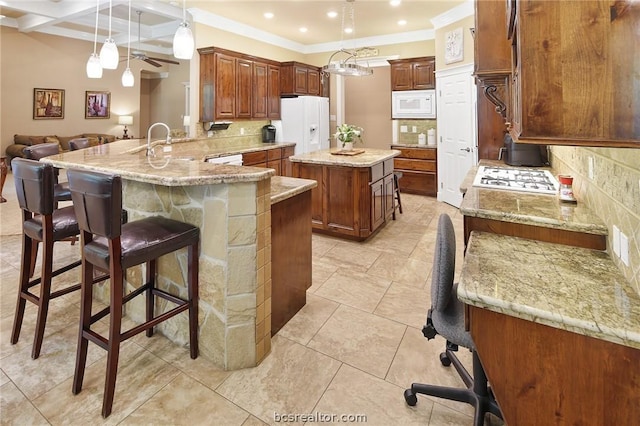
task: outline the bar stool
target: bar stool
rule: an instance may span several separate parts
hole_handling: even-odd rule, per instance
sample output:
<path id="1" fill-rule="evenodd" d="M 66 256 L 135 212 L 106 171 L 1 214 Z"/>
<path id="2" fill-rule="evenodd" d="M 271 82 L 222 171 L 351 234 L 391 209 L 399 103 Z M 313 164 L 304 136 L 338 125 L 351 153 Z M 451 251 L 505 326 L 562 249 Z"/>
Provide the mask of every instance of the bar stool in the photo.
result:
<path id="1" fill-rule="evenodd" d="M 35 335 L 31 358 L 38 359 L 41 349 L 50 300 L 81 288 L 78 284 L 51 293 L 51 282 L 53 277 L 79 266 L 81 262 L 79 260 L 53 271 L 53 243 L 79 235 L 79 229 L 72 206 L 56 209 L 54 198 L 54 167 L 34 160 L 15 158 L 12 162 L 12 167 L 17 197 L 23 216 L 23 230 L 22 255 L 20 273 L 20 285 L 11 338 L 11 344 L 18 342 L 25 309 L 26 300 L 38 306 Z M 36 261 L 36 253 L 33 249 L 39 242 L 43 242 L 43 258 L 40 278 L 30 281 Z M 40 295 L 37 296 L 28 289 L 40 283 Z"/>
<path id="2" fill-rule="evenodd" d="M 54 142 L 55 143 L 46 143 L 38 144 L 26 147 L 23 151 L 27 159 L 36 160 L 38 161 L 43 158 L 46 157 L 59 154 L 59 144 Z M 55 181 L 54 192 L 56 202 L 67 201 L 71 201 L 71 195 L 67 183 L 62 184 L 58 183 L 58 169 L 54 169 L 55 173 L 54 177 Z"/>
<path id="3" fill-rule="evenodd" d="M 397 203 L 397 205 L 394 201 L 394 206 L 392 215 L 392 219 L 395 220 L 396 218 L 396 209 L 398 209 L 401 214 L 403 213 L 402 208 L 401 201 L 399 184 L 398 180 L 403 177 L 403 173 L 399 171 L 394 171 L 393 182 L 393 187 L 394 199 Z"/>
<path id="4" fill-rule="evenodd" d="M 69 147 L 70 151 L 73 151 L 90 147 L 90 143 L 88 138 L 77 138 L 69 141 Z"/>
<path id="5" fill-rule="evenodd" d="M 150 217 L 122 224 L 120 220 L 122 205 L 122 182 L 119 176 L 88 171 L 68 170 L 67 174 L 81 235 L 83 275 L 81 297 L 81 313 L 76 362 L 72 393 L 77 394 L 81 391 L 87 356 L 88 342 L 91 341 L 107 351 L 107 366 L 102 411 L 102 416 L 106 418 L 112 411 L 118 364 L 120 343 L 145 330 L 148 337 L 152 336 L 154 326 L 184 311 L 189 310 L 190 355 L 193 360 L 198 356 L 197 324 L 198 320 L 198 282 L 199 228 L 185 223 L 161 217 Z M 156 265 L 158 257 L 188 247 L 188 270 L 187 299 L 179 298 L 156 287 Z M 110 303 L 108 307 L 92 315 L 92 288 L 91 281 L 94 268 L 110 272 Z M 146 322 L 121 333 L 122 312 L 124 304 L 146 292 Z M 146 283 L 128 295 L 124 296 L 124 281 L 126 269 L 146 262 Z M 178 305 L 172 309 L 154 318 L 154 295 Z M 106 338 L 91 329 L 91 325 L 109 314 L 110 318 L 109 332 Z"/>

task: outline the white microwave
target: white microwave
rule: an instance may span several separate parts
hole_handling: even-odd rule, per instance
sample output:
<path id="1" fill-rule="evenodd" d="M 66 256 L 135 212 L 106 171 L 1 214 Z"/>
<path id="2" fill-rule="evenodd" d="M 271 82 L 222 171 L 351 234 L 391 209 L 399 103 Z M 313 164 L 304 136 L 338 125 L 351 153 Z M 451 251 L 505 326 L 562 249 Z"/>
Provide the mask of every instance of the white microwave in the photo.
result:
<path id="1" fill-rule="evenodd" d="M 392 91 L 392 119 L 405 119 L 409 118 L 428 119 L 436 119 L 436 97 L 435 90 L 411 90 L 409 91 Z"/>

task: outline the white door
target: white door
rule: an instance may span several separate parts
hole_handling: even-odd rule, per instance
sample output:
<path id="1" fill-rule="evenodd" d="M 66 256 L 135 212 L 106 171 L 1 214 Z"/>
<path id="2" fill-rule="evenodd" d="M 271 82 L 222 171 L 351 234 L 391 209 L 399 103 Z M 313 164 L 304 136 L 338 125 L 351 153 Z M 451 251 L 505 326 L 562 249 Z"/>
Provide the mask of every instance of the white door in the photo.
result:
<path id="1" fill-rule="evenodd" d="M 477 163 L 475 97 L 475 93 L 472 74 L 473 70 L 473 63 L 462 67 L 436 72 L 437 102 L 438 162 L 438 199 L 459 208 L 462 201 L 460 186 L 469 169 Z"/>

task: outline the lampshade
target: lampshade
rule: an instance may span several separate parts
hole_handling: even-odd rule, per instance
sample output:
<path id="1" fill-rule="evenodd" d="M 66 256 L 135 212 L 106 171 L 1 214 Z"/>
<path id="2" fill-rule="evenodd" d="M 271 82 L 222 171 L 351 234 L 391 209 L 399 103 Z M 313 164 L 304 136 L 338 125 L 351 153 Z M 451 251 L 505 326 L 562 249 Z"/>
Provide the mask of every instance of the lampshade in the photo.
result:
<path id="1" fill-rule="evenodd" d="M 101 65 L 99 56 L 95 52 L 90 55 L 90 57 L 86 65 L 86 71 L 88 78 L 92 78 L 97 79 L 101 78 L 103 74 L 103 69 Z"/>
<path id="2" fill-rule="evenodd" d="M 118 49 L 113 39 L 107 39 L 103 45 L 100 51 L 100 63 L 104 69 L 116 69 L 118 65 L 119 60 L 119 56 Z"/>
<path id="3" fill-rule="evenodd" d="M 194 42 L 193 35 L 188 23 L 185 21 L 181 23 L 174 36 L 173 43 L 173 47 L 174 57 L 181 59 L 191 59 L 193 55 L 194 49 Z"/>
<path id="4" fill-rule="evenodd" d="M 183 115 L 183 126 L 190 126 L 190 117 L 189 115 L 185 115 L 184 117 Z"/>
<path id="5" fill-rule="evenodd" d="M 133 87 L 134 85 L 134 76 L 129 67 L 127 67 L 125 71 L 124 71 L 121 79 L 123 87 Z"/>
<path id="6" fill-rule="evenodd" d="M 129 115 L 120 115 L 118 119 L 118 124 L 123 125 L 132 125 L 133 123 L 133 116 Z"/>

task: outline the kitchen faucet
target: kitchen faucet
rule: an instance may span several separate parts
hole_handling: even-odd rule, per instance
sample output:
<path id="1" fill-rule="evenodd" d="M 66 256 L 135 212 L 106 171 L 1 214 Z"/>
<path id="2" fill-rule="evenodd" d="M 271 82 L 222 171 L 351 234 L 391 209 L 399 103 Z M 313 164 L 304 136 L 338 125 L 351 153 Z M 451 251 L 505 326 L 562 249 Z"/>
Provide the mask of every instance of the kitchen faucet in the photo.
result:
<path id="1" fill-rule="evenodd" d="M 153 148 L 151 146 L 151 132 L 153 128 L 159 125 L 164 127 L 165 128 L 167 132 L 166 139 L 166 143 L 169 144 L 171 143 L 170 130 L 169 126 L 167 124 L 160 122 L 156 122 L 149 127 L 147 137 L 147 147 L 146 156 L 150 156 L 154 157 L 155 155 Z"/>

